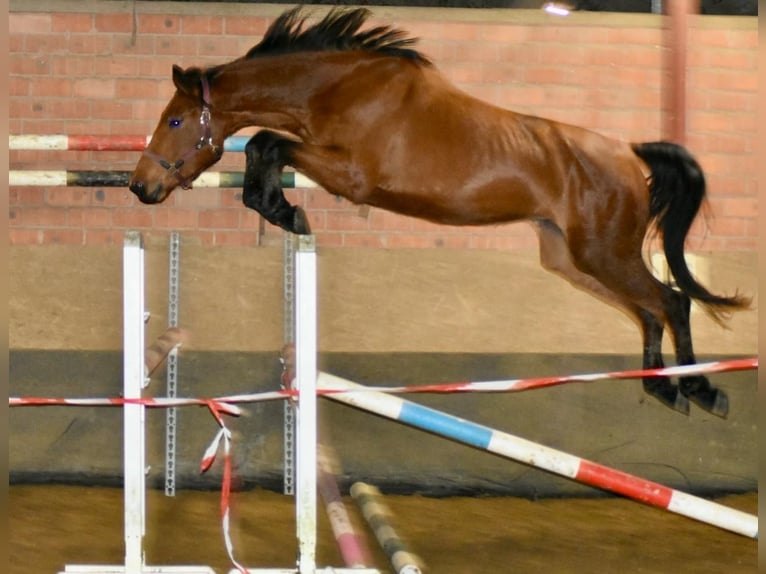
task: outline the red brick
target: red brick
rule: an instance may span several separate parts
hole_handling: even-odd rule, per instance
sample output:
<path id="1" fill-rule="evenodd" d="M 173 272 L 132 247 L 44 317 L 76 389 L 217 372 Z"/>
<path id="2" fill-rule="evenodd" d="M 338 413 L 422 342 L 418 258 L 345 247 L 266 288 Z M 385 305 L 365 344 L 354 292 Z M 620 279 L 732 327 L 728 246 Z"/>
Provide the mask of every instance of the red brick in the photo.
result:
<path id="1" fill-rule="evenodd" d="M 52 15 L 43 13 L 24 13 L 12 12 L 8 14 L 9 30 L 15 30 L 22 31 L 26 34 L 30 35 L 37 34 L 44 34 L 50 32 L 52 27 Z"/>
<path id="2" fill-rule="evenodd" d="M 201 58 L 200 65 L 213 65 L 217 63 L 221 63 L 239 57 L 247 51 L 240 48 L 241 39 L 236 37 L 232 38 L 217 36 L 201 36 L 194 39 L 197 45 L 196 55 Z M 191 38 L 186 41 L 192 41 Z"/>
<path id="3" fill-rule="evenodd" d="M 245 230 L 259 230 L 266 223 L 263 219 L 261 215 L 253 210 L 245 208 L 243 206 L 236 209 L 240 209 L 239 214 L 239 228 Z"/>
<path id="4" fill-rule="evenodd" d="M 9 189 L 9 206 L 13 207 L 36 206 L 43 206 L 44 191 L 42 188 L 32 187 L 18 187 Z"/>
<path id="5" fill-rule="evenodd" d="M 8 35 L 8 53 L 11 54 L 24 52 L 24 41 L 27 36 L 21 33 L 15 33 L 12 29 Z"/>
<path id="6" fill-rule="evenodd" d="M 195 229 L 199 227 L 198 217 L 200 213 L 196 210 L 190 209 L 181 209 L 173 207 L 171 208 L 155 208 L 155 212 L 154 219 L 156 227 L 161 228 L 165 228 L 173 230 L 188 229 Z"/>
<path id="7" fill-rule="evenodd" d="M 189 190 L 180 190 L 178 189 L 173 192 L 176 204 L 179 207 L 194 209 L 216 209 L 220 207 L 221 203 L 221 195 L 218 190 L 209 188 L 194 188 Z"/>
<path id="8" fill-rule="evenodd" d="M 111 55 L 113 51 L 112 48 L 112 36 L 89 34 L 71 34 L 67 50 L 77 54 L 106 55 Z"/>
<path id="9" fill-rule="evenodd" d="M 138 34 L 179 34 L 181 25 L 181 17 L 177 15 L 141 14 L 138 18 Z"/>
<path id="10" fill-rule="evenodd" d="M 198 16 L 192 15 L 186 15 L 181 18 L 180 24 L 181 26 L 181 33 L 185 35 L 212 34 L 218 36 L 223 36 L 224 28 L 224 18 L 219 16 L 212 16 L 202 15 Z"/>
<path id="11" fill-rule="evenodd" d="M 335 232 L 331 233 L 325 232 L 315 233 L 317 240 L 317 246 L 324 247 L 339 247 L 344 245 L 344 234 Z"/>
<path id="12" fill-rule="evenodd" d="M 51 31 L 60 33 L 91 32 L 93 29 L 93 15 L 84 13 L 53 13 L 51 16 Z"/>
<path id="13" fill-rule="evenodd" d="M 137 59 L 139 77 L 150 78 L 161 80 L 165 83 L 165 93 L 169 98 L 175 90 L 172 81 L 172 66 L 179 63 L 179 58 L 173 55 L 162 56 L 158 56 L 143 58 L 142 57 Z"/>
<path id="14" fill-rule="evenodd" d="M 42 55 L 47 56 L 53 54 L 60 53 L 65 54 L 69 52 L 69 44 L 68 40 L 65 36 L 47 35 L 29 35 L 25 37 L 24 48 L 27 53 L 33 55 Z"/>
<path id="15" fill-rule="evenodd" d="M 94 58 L 86 55 L 79 55 L 67 54 L 65 55 L 54 55 L 50 57 L 50 70 L 53 75 L 58 76 L 72 77 L 77 76 L 92 76 L 96 70 Z"/>
<path id="16" fill-rule="evenodd" d="M 9 239 L 11 245 L 35 245 L 43 243 L 43 231 L 39 229 L 17 228 L 11 228 L 9 231 Z"/>
<path id="17" fill-rule="evenodd" d="M 41 119 L 25 118 L 20 129 L 15 133 L 43 134 L 48 133 L 66 133 L 66 128 L 67 122 L 63 120 L 57 120 L 47 117 Z"/>
<path id="18" fill-rule="evenodd" d="M 159 81 L 152 79 L 143 79 L 119 78 L 115 80 L 115 95 L 119 98 L 131 98 L 154 99 L 158 98 L 159 90 Z"/>
<path id="19" fill-rule="evenodd" d="M 83 245 L 84 233 L 82 229 L 43 229 L 43 243 L 48 245 L 53 244 L 78 245 Z"/>
<path id="20" fill-rule="evenodd" d="M 72 227 L 78 227 L 84 229 L 103 228 L 107 228 L 111 227 L 112 220 L 111 215 L 111 210 L 104 208 L 68 208 L 68 225 Z"/>
<path id="21" fill-rule="evenodd" d="M 458 60 L 464 62 L 473 62 L 471 63 L 482 62 L 495 63 L 503 61 L 500 56 L 500 45 L 496 44 L 491 44 L 487 45 L 474 43 L 456 42 L 455 46 L 456 48 Z"/>
<path id="22" fill-rule="evenodd" d="M 252 17 L 248 16 L 239 18 L 235 17 L 230 17 L 225 19 L 225 30 L 224 34 L 228 36 L 243 36 L 252 38 L 253 44 L 258 42 L 274 19 L 270 18 Z"/>
<path id="23" fill-rule="evenodd" d="M 222 209 L 218 210 L 203 210 L 199 212 L 198 223 L 199 227 L 205 229 L 235 229 L 239 227 L 239 210 L 231 209 Z"/>
<path id="24" fill-rule="evenodd" d="M 133 17 L 131 13 L 126 11 L 126 12 L 103 13 L 94 15 L 95 32 L 99 33 L 132 33 L 133 29 Z"/>
<path id="25" fill-rule="evenodd" d="M 148 134 L 152 133 L 163 111 L 167 104 L 167 101 L 150 101 L 136 100 L 131 103 L 131 119 L 136 120 L 148 120 L 147 124 L 151 126 L 149 129 L 143 129 L 142 131 Z"/>
<path id="26" fill-rule="evenodd" d="M 45 203 L 50 206 L 84 206 L 91 204 L 92 191 L 86 188 L 62 187 L 55 187 L 47 190 L 45 194 Z"/>
<path id="27" fill-rule="evenodd" d="M 30 87 L 30 80 L 26 78 L 20 78 L 16 77 L 10 79 L 8 89 L 8 95 L 12 97 L 17 96 L 25 96 L 29 95 Z"/>
<path id="28" fill-rule="evenodd" d="M 190 39 L 182 36 L 168 36 L 164 35 L 158 37 L 155 42 L 155 53 L 159 55 L 172 55 L 177 57 L 179 61 L 185 61 L 184 66 L 196 64 L 194 60 L 198 53 L 197 44 L 194 38 Z"/>
<path id="29" fill-rule="evenodd" d="M 153 220 L 154 212 L 149 206 L 132 209 L 114 209 L 112 213 L 112 222 L 114 227 L 121 228 L 153 228 Z"/>
<path id="30" fill-rule="evenodd" d="M 70 98 L 46 98 L 39 100 L 40 111 L 39 115 L 51 118 L 66 118 L 70 120 L 79 118 L 85 120 L 90 119 L 90 106 L 80 101 L 74 100 Z M 53 131 L 53 126 L 50 126 L 44 133 L 68 133 L 65 131 L 59 130 Z"/>
<path id="31" fill-rule="evenodd" d="M 51 73 L 50 59 L 40 56 L 32 56 L 17 54 L 12 54 L 9 59 L 9 73 L 12 75 L 46 75 Z"/>
<path id="32" fill-rule="evenodd" d="M 128 207 L 136 205 L 135 197 L 129 190 L 121 188 L 103 188 L 94 190 L 93 194 L 92 203 L 94 206 L 115 207 Z"/>
<path id="33" fill-rule="evenodd" d="M 356 231 L 369 229 L 370 223 L 367 218 L 355 214 L 342 211 L 325 211 L 326 230 L 331 231 L 338 231 L 342 230 L 347 231 L 352 230 Z"/>
<path id="34" fill-rule="evenodd" d="M 370 229 L 386 231 L 410 231 L 413 227 L 413 218 L 393 213 L 383 210 L 373 208 L 370 212 Z"/>
<path id="35" fill-rule="evenodd" d="M 688 78 L 688 83 L 690 88 L 701 88 L 705 89 L 735 91 L 740 90 L 752 92 L 756 91 L 758 87 L 758 77 L 756 71 L 746 72 L 734 70 L 722 70 L 711 69 L 707 70 L 695 70 L 689 73 Z"/>
<path id="36" fill-rule="evenodd" d="M 103 79 L 89 78 L 87 79 L 75 79 L 72 83 L 72 87 L 73 95 L 84 98 L 103 99 L 114 99 L 116 91 L 114 79 Z"/>
<path id="37" fill-rule="evenodd" d="M 718 48 L 712 49 L 698 48 L 696 49 L 692 48 L 689 52 L 687 58 L 687 62 L 690 68 L 712 68 L 735 69 L 752 70 L 754 73 L 757 68 L 757 53 L 753 50 L 731 49 L 722 49 Z"/>
<path id="38" fill-rule="evenodd" d="M 253 247 L 259 245 L 259 238 L 257 232 L 249 231 L 223 231 L 217 230 L 213 236 L 213 244 L 217 246 L 242 246 Z"/>
<path id="39" fill-rule="evenodd" d="M 535 85 L 544 84 L 566 85 L 570 74 L 568 68 L 552 65 L 544 65 L 542 66 L 529 67 L 524 70 L 523 80 L 527 83 Z"/>
<path id="40" fill-rule="evenodd" d="M 91 59 L 94 73 L 98 76 L 109 76 L 126 77 L 136 79 L 138 76 L 138 62 L 136 58 L 131 56 L 114 55 L 110 56 L 99 57 Z"/>
<path id="41" fill-rule="evenodd" d="M 387 247 L 387 236 L 375 233 L 344 233 L 342 236 L 342 245 L 345 247 L 355 247 L 376 248 L 378 249 Z"/>
<path id="42" fill-rule="evenodd" d="M 444 40 L 464 42 L 475 42 L 480 39 L 481 28 L 475 24 L 459 22 L 444 22 L 441 26 L 440 37 Z"/>
<path id="43" fill-rule="evenodd" d="M 89 245 L 122 245 L 124 242 L 124 230 L 104 229 L 86 229 L 84 232 L 84 239 L 83 243 Z"/>
<path id="44" fill-rule="evenodd" d="M 17 224 L 30 227 L 59 227 L 66 226 L 67 222 L 67 216 L 66 209 L 62 208 L 38 207 L 26 207 L 14 210 L 16 217 L 13 218 Z"/>
<path id="45" fill-rule="evenodd" d="M 102 101 L 91 102 L 91 119 L 104 119 L 108 120 L 115 119 L 120 119 L 131 118 L 133 107 L 132 103 L 128 102 L 110 101 L 112 102 Z"/>
<path id="46" fill-rule="evenodd" d="M 607 29 L 606 35 L 608 43 L 619 46 L 623 46 L 631 44 L 658 46 L 663 43 L 663 31 L 661 27 L 649 28 L 616 27 Z"/>
<path id="47" fill-rule="evenodd" d="M 717 202 L 718 208 L 717 213 L 726 218 L 755 218 L 758 213 L 758 198 L 735 198 L 731 197 Z"/>
<path id="48" fill-rule="evenodd" d="M 127 57 L 148 56 L 154 55 L 157 36 L 150 34 L 145 35 L 137 35 L 136 37 L 125 35 L 121 35 L 113 37 L 113 51 L 115 54 Z"/>

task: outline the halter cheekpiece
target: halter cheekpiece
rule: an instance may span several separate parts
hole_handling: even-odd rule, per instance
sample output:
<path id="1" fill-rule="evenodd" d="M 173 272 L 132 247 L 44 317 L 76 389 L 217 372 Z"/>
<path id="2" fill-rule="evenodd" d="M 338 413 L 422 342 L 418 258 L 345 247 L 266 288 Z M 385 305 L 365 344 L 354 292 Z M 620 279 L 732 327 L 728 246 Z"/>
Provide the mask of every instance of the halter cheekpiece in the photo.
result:
<path id="1" fill-rule="evenodd" d="M 192 181 L 180 173 L 180 170 L 187 160 L 206 147 L 210 147 L 217 156 L 220 152 L 220 147 L 214 144 L 210 127 L 211 117 L 210 89 L 207 77 L 203 74 L 201 78 L 202 96 L 202 109 L 199 121 L 201 132 L 198 142 L 175 162 L 172 163 L 147 149 L 143 153 L 154 160 L 176 178 L 183 189 L 192 189 Z"/>

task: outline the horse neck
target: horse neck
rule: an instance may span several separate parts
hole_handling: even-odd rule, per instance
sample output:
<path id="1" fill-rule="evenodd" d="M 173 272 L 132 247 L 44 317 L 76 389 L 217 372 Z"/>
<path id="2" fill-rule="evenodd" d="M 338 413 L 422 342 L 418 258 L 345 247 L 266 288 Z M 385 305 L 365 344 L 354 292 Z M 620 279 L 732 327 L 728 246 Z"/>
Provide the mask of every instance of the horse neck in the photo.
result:
<path id="1" fill-rule="evenodd" d="M 253 126 L 286 131 L 302 137 L 307 130 L 309 99 L 336 80 L 342 72 L 337 65 L 330 65 L 322 53 L 296 53 L 276 56 L 262 56 L 238 60 L 221 70 L 214 82 L 211 92 L 213 106 L 225 114 L 227 121 L 224 130 L 228 136 L 243 128 Z"/>

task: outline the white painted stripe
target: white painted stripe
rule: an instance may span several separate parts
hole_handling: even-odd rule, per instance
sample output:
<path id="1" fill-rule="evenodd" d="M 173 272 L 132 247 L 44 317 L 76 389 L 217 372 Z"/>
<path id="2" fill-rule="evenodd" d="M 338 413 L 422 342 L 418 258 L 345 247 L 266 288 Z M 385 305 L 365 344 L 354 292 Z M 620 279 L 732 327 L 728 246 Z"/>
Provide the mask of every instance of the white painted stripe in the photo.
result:
<path id="1" fill-rule="evenodd" d="M 59 171 L 53 170 L 47 171 L 27 171 L 9 170 L 9 186 L 67 186 L 67 172 L 64 170 Z"/>
<path id="2" fill-rule="evenodd" d="M 758 517 L 714 502 L 674 490 L 667 508 L 670 511 L 750 537 L 755 539 L 758 535 Z"/>
<path id="3" fill-rule="evenodd" d="M 216 188 L 220 187 L 220 173 L 216 172 L 203 172 L 193 183 L 193 187 L 212 188 Z"/>
<path id="4" fill-rule="evenodd" d="M 382 393 L 371 393 L 363 392 L 355 393 L 329 394 L 329 398 L 366 410 L 371 410 L 398 421 L 404 403 L 401 399 Z M 361 386 L 335 376 L 320 371 L 317 380 L 317 389 L 354 390 L 359 390 Z"/>
<path id="5" fill-rule="evenodd" d="M 9 150 L 68 150 L 68 136 L 64 135 L 9 135 Z"/>
<path id="6" fill-rule="evenodd" d="M 294 177 L 294 188 L 318 188 L 319 186 L 315 182 L 299 172 L 295 172 Z"/>
<path id="7" fill-rule="evenodd" d="M 569 478 L 576 478 L 581 461 L 579 457 L 574 456 L 500 431 L 494 431 L 487 449 L 493 452 Z"/>

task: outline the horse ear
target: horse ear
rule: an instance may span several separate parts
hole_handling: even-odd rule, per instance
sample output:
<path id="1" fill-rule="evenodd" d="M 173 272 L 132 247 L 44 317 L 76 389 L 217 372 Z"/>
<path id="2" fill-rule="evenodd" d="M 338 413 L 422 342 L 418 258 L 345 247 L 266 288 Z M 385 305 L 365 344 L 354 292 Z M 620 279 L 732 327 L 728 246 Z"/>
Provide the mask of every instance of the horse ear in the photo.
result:
<path id="1" fill-rule="evenodd" d="M 178 90 L 187 94 L 193 97 L 199 97 L 200 95 L 201 70 L 198 68 L 190 68 L 186 70 L 177 65 L 173 65 L 172 75 L 174 84 Z"/>

